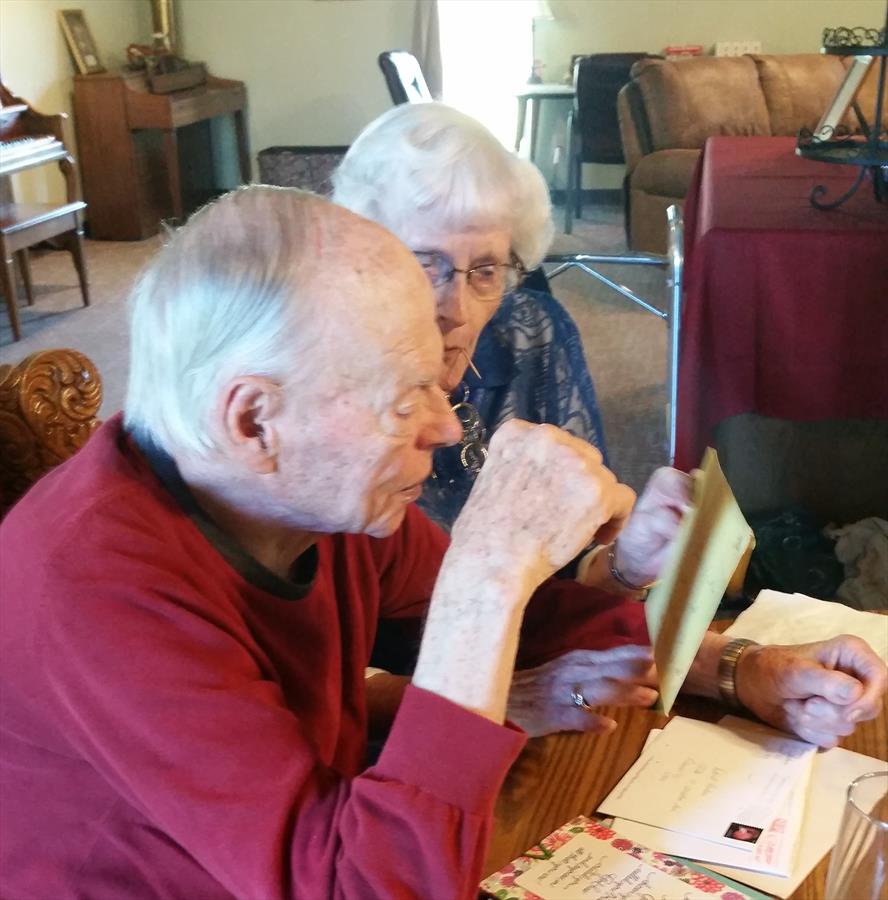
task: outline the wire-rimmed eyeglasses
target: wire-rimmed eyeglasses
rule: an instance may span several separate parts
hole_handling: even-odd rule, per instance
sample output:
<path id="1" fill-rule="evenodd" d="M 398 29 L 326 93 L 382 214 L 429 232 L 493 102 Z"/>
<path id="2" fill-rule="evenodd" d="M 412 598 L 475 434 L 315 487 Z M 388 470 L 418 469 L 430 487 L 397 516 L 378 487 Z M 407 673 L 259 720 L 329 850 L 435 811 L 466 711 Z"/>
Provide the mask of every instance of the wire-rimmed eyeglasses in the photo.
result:
<path id="1" fill-rule="evenodd" d="M 453 261 L 448 255 L 438 251 L 414 251 L 414 255 L 426 273 L 434 289 L 441 289 L 452 281 L 457 273 L 465 274 L 468 284 L 477 298 L 482 301 L 489 302 L 497 301 L 507 292 L 512 290 L 519 285 L 526 273 L 525 267 L 516 254 L 511 253 L 509 263 L 483 263 L 464 269 L 454 266 Z"/>

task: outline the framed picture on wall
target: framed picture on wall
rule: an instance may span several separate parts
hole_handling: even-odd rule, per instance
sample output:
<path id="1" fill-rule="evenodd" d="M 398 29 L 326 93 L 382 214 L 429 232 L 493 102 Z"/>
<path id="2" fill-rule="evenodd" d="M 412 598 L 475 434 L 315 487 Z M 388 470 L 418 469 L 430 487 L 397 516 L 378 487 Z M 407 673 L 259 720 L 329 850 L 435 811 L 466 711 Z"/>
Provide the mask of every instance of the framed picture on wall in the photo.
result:
<path id="1" fill-rule="evenodd" d="M 69 49 L 79 74 L 84 75 L 104 72 L 105 70 L 100 61 L 94 40 L 88 27 L 82 9 L 66 9 L 58 11 L 59 19 Z"/>

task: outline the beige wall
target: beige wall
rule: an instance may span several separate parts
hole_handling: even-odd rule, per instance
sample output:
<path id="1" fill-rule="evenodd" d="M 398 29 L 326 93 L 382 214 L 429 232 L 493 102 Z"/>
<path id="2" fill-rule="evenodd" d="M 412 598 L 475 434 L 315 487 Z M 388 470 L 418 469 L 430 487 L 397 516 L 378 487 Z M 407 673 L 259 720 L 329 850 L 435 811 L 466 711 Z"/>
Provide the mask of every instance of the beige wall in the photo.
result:
<path id="1" fill-rule="evenodd" d="M 347 145 L 367 123 L 392 105 L 376 57 L 384 50 L 409 47 L 412 35 L 414 4 L 411 0 L 179 0 L 178 17 L 185 53 L 191 59 L 206 62 L 214 74 L 247 82 L 252 154 L 272 145 Z"/>
<path id="2" fill-rule="evenodd" d="M 249 118 L 252 153 L 275 144 L 348 144 L 363 126 L 391 104 L 375 59 L 381 50 L 410 46 L 414 5 L 413 0 L 178 0 L 178 21 L 185 56 L 206 63 L 214 74 L 246 81 L 249 94 Z M 659 51 L 669 43 L 701 43 L 709 49 L 718 40 L 761 40 L 764 52 L 810 52 L 819 49 L 822 28 L 827 25 L 880 25 L 884 20 L 885 0 L 549 0 L 556 19 L 537 23 L 537 54 L 546 62 L 545 80 L 560 80 L 572 53 L 617 50 Z M 0 0 L 0 67 L 5 83 L 43 111 L 69 111 L 72 67 L 56 18 L 58 8 L 82 7 L 107 67 L 121 62 L 125 46 L 132 41 L 146 42 L 150 36 L 149 0 Z M 37 199 L 59 195 L 61 180 L 39 171 L 27 178 L 18 193 Z M 602 180 L 587 166 L 587 185 L 612 186 L 619 184 L 619 171 L 610 166 Z"/>
<path id="3" fill-rule="evenodd" d="M 128 43 L 145 42 L 150 38 L 150 8 L 146 0 L 9 0 L 0 0 L 0 69 L 4 85 L 43 113 L 71 112 L 72 77 L 75 70 L 57 19 L 58 9 L 81 8 L 100 53 L 100 61 L 109 69 L 122 63 Z M 14 181 L 17 198 L 39 201 L 55 201 L 64 198 L 63 182 L 56 167 L 47 166 L 21 173 Z M 73 142 L 73 124 L 68 120 L 69 139 Z"/>
<path id="4" fill-rule="evenodd" d="M 251 146 L 253 154 L 272 144 L 348 144 L 365 124 L 391 104 L 375 59 L 380 51 L 411 45 L 414 0 L 178 0 L 178 18 L 187 57 L 207 62 L 214 74 L 245 80 L 249 89 Z M 819 49 L 822 26 L 833 24 L 880 24 L 884 19 L 884 0 L 549 0 L 555 19 L 537 24 L 537 54 L 546 62 L 545 80 L 560 80 L 573 53 L 618 50 L 659 51 L 669 43 L 702 43 L 709 49 L 718 40 L 761 40 L 764 52 L 813 52 Z"/>
<path id="5" fill-rule="evenodd" d="M 178 0 L 178 17 L 187 57 L 207 62 L 215 74 L 244 80 L 249 88 L 251 145 L 253 152 L 275 144 L 348 144 L 365 124 L 391 104 L 375 59 L 380 51 L 411 45 L 413 0 Z M 555 19 L 537 24 L 537 53 L 546 64 L 545 80 L 560 80 L 573 53 L 615 50 L 644 50 L 656 52 L 671 43 L 703 43 L 709 50 L 717 40 L 760 40 L 766 53 L 818 51 L 824 25 L 847 24 L 880 25 L 884 20 L 885 0 L 549 0 Z"/>
<path id="6" fill-rule="evenodd" d="M 554 19 L 539 21 L 536 31 L 536 54 L 546 63 L 545 80 L 557 81 L 564 75 L 572 54 L 615 51 L 639 51 L 659 53 L 665 46 L 679 44 L 702 44 L 708 53 L 718 41 L 761 41 L 763 53 L 819 52 L 823 27 L 841 25 L 879 27 L 885 22 L 885 0 L 549 0 Z"/>

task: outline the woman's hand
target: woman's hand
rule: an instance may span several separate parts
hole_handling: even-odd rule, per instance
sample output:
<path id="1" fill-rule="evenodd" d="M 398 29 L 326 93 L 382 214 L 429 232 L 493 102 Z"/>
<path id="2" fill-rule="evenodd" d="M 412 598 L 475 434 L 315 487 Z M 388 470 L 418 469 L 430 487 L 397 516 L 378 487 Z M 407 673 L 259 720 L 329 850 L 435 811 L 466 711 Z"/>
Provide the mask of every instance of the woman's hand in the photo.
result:
<path id="1" fill-rule="evenodd" d="M 805 740 L 825 748 L 835 747 L 841 737 L 851 734 L 858 722 L 875 718 L 879 712 L 888 681 L 888 669 L 866 642 L 854 636 L 844 635 L 832 639 L 803 645 L 784 646 L 778 645 L 749 647 L 739 658 L 735 678 L 738 700 L 762 721 L 798 735 Z"/>
<path id="2" fill-rule="evenodd" d="M 690 476 L 673 468 L 664 467 L 656 470 L 647 483 L 632 512 L 615 548 L 616 567 L 624 578 L 632 584 L 642 586 L 658 579 L 670 548 L 676 536 L 683 515 L 691 506 L 692 480 Z"/>
<path id="3" fill-rule="evenodd" d="M 577 707 L 572 700 L 572 692 L 578 690 L 590 706 L 608 705 L 648 707 L 657 700 L 656 676 L 651 647 L 623 646 L 602 651 L 574 650 L 537 668 L 515 672 L 508 701 L 507 718 L 524 729 L 532 737 L 559 731 L 578 731 L 608 733 L 616 727 L 616 722 L 611 718 Z"/>

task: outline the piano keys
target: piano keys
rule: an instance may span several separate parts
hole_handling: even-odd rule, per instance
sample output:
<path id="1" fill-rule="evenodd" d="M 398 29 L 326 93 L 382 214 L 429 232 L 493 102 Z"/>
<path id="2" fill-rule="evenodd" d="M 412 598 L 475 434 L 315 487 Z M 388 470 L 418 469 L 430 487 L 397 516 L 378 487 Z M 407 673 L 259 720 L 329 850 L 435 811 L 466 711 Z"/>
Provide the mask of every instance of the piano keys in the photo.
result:
<path id="1" fill-rule="evenodd" d="M 35 110 L 27 103 L 14 95 L 0 83 L 0 177 L 8 176 L 20 171 L 47 163 L 57 161 L 61 164 L 66 180 L 69 202 L 76 199 L 77 190 L 72 161 L 64 142 L 64 123 L 67 118 L 65 114 L 44 115 Z M 9 194 L 8 188 L 1 193 Z"/>
<path id="2" fill-rule="evenodd" d="M 8 175 L 20 170 L 60 158 L 65 155 L 64 144 L 50 135 L 29 136 L 8 140 L 0 140 L 0 175 Z"/>
<path id="3" fill-rule="evenodd" d="M 85 204 L 79 199 L 75 163 L 65 146 L 64 123 L 67 118 L 66 114 L 42 115 L 0 83 L 0 289 L 6 304 L 14 341 L 21 337 L 15 267 L 18 262 L 29 305 L 34 302 L 28 257 L 28 247 L 55 238 L 71 252 L 77 272 L 84 304 L 89 305 L 89 298 L 85 258 L 82 245 Z M 56 161 L 66 181 L 67 203 L 14 203 L 9 175 Z"/>

